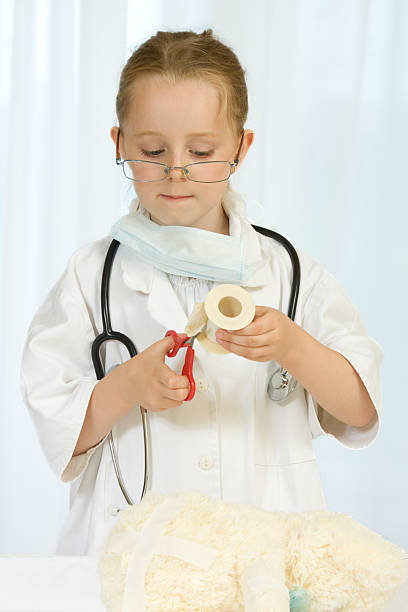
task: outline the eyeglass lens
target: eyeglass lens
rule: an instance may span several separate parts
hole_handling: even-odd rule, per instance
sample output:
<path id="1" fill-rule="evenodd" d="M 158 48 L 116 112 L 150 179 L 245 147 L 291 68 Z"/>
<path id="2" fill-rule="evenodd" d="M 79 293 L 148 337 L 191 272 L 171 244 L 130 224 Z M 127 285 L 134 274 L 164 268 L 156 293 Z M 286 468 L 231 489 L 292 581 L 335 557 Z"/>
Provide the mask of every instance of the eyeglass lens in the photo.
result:
<path id="1" fill-rule="evenodd" d="M 213 162 L 201 162 L 190 165 L 186 169 L 187 178 L 193 181 L 204 182 L 213 182 L 225 180 L 230 176 L 230 163 L 226 161 L 215 161 Z M 132 180 L 139 181 L 150 181 L 161 180 L 166 177 L 163 166 L 151 162 L 134 160 L 135 161 L 124 161 L 123 168 L 126 177 Z M 177 170 L 180 174 L 182 170 Z M 171 172 L 175 172 L 173 169 Z"/>

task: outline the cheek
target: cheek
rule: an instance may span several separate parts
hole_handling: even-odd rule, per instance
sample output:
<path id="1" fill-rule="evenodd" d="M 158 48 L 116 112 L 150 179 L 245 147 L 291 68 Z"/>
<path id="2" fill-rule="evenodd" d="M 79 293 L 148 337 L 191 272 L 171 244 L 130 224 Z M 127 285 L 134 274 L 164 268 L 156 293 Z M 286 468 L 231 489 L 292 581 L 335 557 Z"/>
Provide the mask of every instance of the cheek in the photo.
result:
<path id="1" fill-rule="evenodd" d="M 157 216 L 157 214 L 160 210 L 160 198 L 156 195 L 161 192 L 159 191 L 158 184 L 154 185 L 153 183 L 134 183 L 133 186 L 135 195 L 140 201 L 143 206 L 149 213 Z"/>
<path id="2" fill-rule="evenodd" d="M 160 206 L 161 202 L 159 195 L 163 190 L 163 183 L 134 183 L 134 190 L 137 196 L 147 210 L 156 209 Z"/>
<path id="3" fill-rule="evenodd" d="M 134 183 L 134 188 L 135 192 L 139 198 L 139 199 L 143 200 L 144 197 L 150 197 L 150 198 L 156 193 L 158 184 L 150 183 Z"/>
<path id="4" fill-rule="evenodd" d="M 194 183 L 198 188 L 196 192 L 200 197 L 203 204 L 209 209 L 217 205 L 221 202 L 223 197 L 226 190 L 226 182 L 220 182 L 218 183 Z"/>

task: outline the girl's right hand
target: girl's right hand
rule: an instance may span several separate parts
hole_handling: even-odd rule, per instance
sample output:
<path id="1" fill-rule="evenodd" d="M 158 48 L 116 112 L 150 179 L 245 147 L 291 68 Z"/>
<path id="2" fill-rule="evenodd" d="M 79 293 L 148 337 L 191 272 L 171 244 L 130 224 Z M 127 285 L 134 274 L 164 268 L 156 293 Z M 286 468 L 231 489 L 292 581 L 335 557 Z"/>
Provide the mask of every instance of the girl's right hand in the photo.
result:
<path id="1" fill-rule="evenodd" d="M 180 406 L 189 393 L 190 385 L 187 376 L 179 375 L 169 368 L 165 362 L 166 353 L 174 347 L 174 340 L 171 336 L 167 336 L 136 355 L 113 370 L 122 380 L 117 382 L 120 386 L 119 392 L 127 403 L 132 407 L 137 404 L 150 411 L 162 411 L 175 406 Z"/>

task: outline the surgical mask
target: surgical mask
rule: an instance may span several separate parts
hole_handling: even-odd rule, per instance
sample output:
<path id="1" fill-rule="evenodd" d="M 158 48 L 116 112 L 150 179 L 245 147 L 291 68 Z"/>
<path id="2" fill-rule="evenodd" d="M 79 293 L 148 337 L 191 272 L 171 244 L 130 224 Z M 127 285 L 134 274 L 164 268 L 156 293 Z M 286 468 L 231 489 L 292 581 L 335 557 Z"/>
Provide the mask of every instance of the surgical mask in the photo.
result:
<path id="1" fill-rule="evenodd" d="M 229 186 L 223 197 L 222 205 L 229 218 L 230 236 L 188 226 L 161 225 L 151 221 L 149 213 L 137 198 L 131 202 L 130 214 L 122 216 L 111 228 L 110 235 L 134 250 L 142 260 L 155 266 L 165 272 L 173 274 L 199 278 L 220 282 L 228 282 L 247 285 L 260 284 L 253 276 L 266 265 L 262 257 L 255 231 L 246 217 L 245 203 L 240 195 Z"/>

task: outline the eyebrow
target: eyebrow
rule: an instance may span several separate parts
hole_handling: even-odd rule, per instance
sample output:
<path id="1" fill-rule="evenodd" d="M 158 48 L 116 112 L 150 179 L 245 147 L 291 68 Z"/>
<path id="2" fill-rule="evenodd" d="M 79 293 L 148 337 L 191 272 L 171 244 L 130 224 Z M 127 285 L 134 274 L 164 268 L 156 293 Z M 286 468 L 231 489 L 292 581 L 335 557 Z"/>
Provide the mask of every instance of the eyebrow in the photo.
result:
<path id="1" fill-rule="evenodd" d="M 219 135 L 217 133 L 205 132 L 201 132 L 199 133 L 193 133 L 187 134 L 188 137 L 193 136 L 206 136 L 215 137 Z M 143 131 L 145 132 L 140 132 L 133 135 L 137 136 L 152 135 L 156 135 L 165 136 L 162 133 L 153 131 Z"/>

